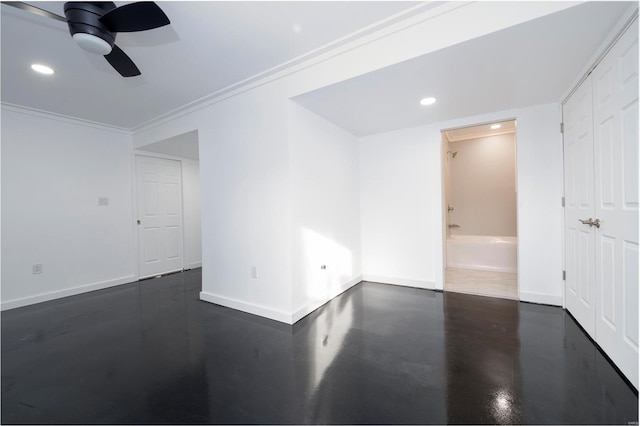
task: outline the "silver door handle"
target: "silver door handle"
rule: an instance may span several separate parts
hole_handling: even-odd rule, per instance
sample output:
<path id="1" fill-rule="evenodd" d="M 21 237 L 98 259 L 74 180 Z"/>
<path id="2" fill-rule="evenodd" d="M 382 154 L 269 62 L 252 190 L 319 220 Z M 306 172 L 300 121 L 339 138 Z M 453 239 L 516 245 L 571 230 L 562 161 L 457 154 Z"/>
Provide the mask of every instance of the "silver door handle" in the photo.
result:
<path id="1" fill-rule="evenodd" d="M 593 226 L 593 223 L 592 218 L 587 218 L 589 219 L 578 219 L 582 224 L 586 224 L 592 226 Z"/>
<path id="2" fill-rule="evenodd" d="M 601 227 L 600 226 L 600 220 L 598 219 L 593 220 L 592 218 L 589 218 L 585 220 L 581 219 L 577 219 L 583 224 L 586 224 L 592 227 L 594 226 L 597 228 Z"/>

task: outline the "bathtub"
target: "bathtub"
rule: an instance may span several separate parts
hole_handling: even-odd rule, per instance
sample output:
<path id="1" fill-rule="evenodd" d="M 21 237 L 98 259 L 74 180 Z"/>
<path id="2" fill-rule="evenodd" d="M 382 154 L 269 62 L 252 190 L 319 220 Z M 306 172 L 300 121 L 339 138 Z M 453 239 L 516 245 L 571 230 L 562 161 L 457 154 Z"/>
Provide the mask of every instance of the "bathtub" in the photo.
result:
<path id="1" fill-rule="evenodd" d="M 446 259 L 447 267 L 467 269 L 517 273 L 517 237 L 482 236 L 450 235 L 447 240 L 446 247 Z"/>

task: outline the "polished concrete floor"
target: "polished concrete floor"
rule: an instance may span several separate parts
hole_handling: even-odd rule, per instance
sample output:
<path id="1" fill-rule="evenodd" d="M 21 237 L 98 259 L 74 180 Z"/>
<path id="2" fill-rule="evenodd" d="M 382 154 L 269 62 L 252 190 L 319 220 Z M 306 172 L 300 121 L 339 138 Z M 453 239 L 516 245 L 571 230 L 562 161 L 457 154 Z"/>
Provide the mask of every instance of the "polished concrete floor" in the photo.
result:
<path id="1" fill-rule="evenodd" d="M 128 423 L 206 423 L 323 424 L 536 423 L 627 424 L 638 420 L 638 397 L 568 315 L 559 308 L 521 303 L 511 300 L 430 291 L 371 283 L 359 284 L 292 327 L 197 300 L 201 284 L 201 270 L 192 271 L 126 285 L 2 313 L 2 423 Z"/>

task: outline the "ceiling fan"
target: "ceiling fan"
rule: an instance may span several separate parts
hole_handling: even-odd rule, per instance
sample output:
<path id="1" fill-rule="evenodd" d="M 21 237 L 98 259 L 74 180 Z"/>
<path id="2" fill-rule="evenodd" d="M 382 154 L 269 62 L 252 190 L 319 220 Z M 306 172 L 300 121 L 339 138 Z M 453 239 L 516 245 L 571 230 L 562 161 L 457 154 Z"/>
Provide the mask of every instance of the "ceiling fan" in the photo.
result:
<path id="1" fill-rule="evenodd" d="M 4 2 L 2 3 L 35 14 L 67 23 L 71 34 L 75 42 L 82 48 L 90 52 L 103 55 L 113 68 L 124 77 L 130 77 L 142 74 L 134 63 L 115 43 L 115 39 L 118 32 L 133 32 L 149 30 L 170 24 L 170 20 L 156 3 L 144 1 L 132 3 L 118 7 L 112 2 L 79 2 L 69 1 L 64 4 L 65 17 L 50 12 L 22 2 Z"/>

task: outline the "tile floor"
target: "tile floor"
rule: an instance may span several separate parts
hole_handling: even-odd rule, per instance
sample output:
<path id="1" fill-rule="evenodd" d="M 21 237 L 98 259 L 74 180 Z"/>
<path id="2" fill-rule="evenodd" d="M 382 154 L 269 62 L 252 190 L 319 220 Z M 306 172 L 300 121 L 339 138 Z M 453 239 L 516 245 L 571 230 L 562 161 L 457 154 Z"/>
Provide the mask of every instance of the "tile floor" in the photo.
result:
<path id="1" fill-rule="evenodd" d="M 445 268 L 445 291 L 449 291 L 469 294 L 518 300 L 517 273 L 511 273 L 474 270 L 451 268 Z"/>

